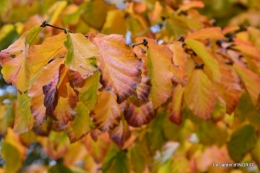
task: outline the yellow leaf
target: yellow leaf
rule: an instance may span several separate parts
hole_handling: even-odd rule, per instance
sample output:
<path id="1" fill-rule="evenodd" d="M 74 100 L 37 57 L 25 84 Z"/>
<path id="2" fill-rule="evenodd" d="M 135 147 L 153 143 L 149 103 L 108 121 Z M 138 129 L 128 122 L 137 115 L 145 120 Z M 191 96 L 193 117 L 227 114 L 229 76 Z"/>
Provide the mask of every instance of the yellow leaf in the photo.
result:
<path id="1" fill-rule="evenodd" d="M 213 110 L 215 104 L 216 98 L 214 87 L 208 78 L 204 73 L 202 70 L 196 69 L 194 70 L 193 70 L 189 76 L 188 80 L 188 84 L 184 87 L 184 98 L 185 102 L 189 108 L 190 109 L 192 110 L 193 114 L 204 119 L 205 119 L 209 118 Z"/>
<path id="2" fill-rule="evenodd" d="M 169 117 L 170 121 L 174 123 L 179 125 L 180 123 L 181 125 L 182 119 L 182 100 L 184 88 L 179 84 L 174 88 L 173 92 L 172 101 L 170 104 L 170 111 L 171 113 Z"/>
<path id="3" fill-rule="evenodd" d="M 211 27 L 209 28 L 204 28 L 190 34 L 186 37 L 184 38 L 187 39 L 196 39 L 201 40 L 208 39 L 212 39 L 216 40 L 221 39 L 225 39 L 225 38 L 220 27 Z"/>

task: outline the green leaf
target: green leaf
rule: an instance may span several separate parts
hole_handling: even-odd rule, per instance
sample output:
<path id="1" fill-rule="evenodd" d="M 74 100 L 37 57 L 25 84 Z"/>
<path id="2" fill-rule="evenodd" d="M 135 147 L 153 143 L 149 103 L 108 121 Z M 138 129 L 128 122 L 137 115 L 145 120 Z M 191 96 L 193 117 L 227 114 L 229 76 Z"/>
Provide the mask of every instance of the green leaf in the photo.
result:
<path id="1" fill-rule="evenodd" d="M 48 171 L 50 173 L 74 173 L 71 171 L 72 170 L 67 167 L 63 165 L 59 164 L 56 165 L 51 167 Z"/>
<path id="2" fill-rule="evenodd" d="M 14 128 L 15 129 L 13 129 L 16 134 L 23 133 L 28 131 L 33 127 L 34 123 L 34 118 L 31 113 L 30 108 L 30 104 L 31 98 L 26 94 L 28 93 L 22 93 L 24 94 L 17 93 L 18 105 L 15 117 Z"/>
<path id="3" fill-rule="evenodd" d="M 228 151 L 231 158 L 236 162 L 240 162 L 249 151 L 254 148 L 257 139 L 255 134 L 254 129 L 251 125 L 246 125 L 244 126 L 233 133 L 230 140 L 227 144 Z"/>
<path id="4" fill-rule="evenodd" d="M 87 107 L 90 111 L 93 110 L 97 102 L 97 93 L 100 86 L 100 84 L 99 82 L 101 73 L 98 71 L 97 70 L 94 74 L 85 80 L 82 87 L 78 87 L 74 88 L 79 92 L 79 101 L 83 102 Z"/>
<path id="5" fill-rule="evenodd" d="M 36 27 L 32 28 L 26 36 L 26 43 L 30 45 L 31 45 L 36 37 L 39 33 L 41 29 L 41 27 L 39 26 L 34 26 Z"/>
<path id="6" fill-rule="evenodd" d="M 254 160 L 260 169 L 260 153 L 259 155 L 260 151 L 260 137 L 258 137 L 256 144 L 254 148 L 251 152 L 251 154 Z"/>
<path id="7" fill-rule="evenodd" d="M 2 146 L 1 153 L 5 162 L 4 168 L 6 172 L 11 173 L 17 173 L 19 169 L 20 169 L 22 165 L 21 158 L 20 154 L 17 148 L 10 144 L 6 142 L 2 142 Z"/>
<path id="8" fill-rule="evenodd" d="M 90 119 L 89 114 L 90 112 L 88 108 L 82 102 L 78 102 L 78 103 L 75 109 L 76 113 L 75 119 L 74 120 L 70 122 L 70 125 L 68 129 L 67 128 L 67 133 L 69 137 L 70 141 L 70 142 L 74 142 L 80 139 L 86 135 L 94 126 L 93 122 Z"/>
<path id="9" fill-rule="evenodd" d="M 127 156 L 126 152 L 122 151 L 120 151 L 116 148 L 112 148 L 114 149 L 111 149 L 104 159 L 103 163 L 102 168 L 103 173 L 130 173 L 129 168 L 127 160 Z"/>
<path id="10" fill-rule="evenodd" d="M 185 40 L 185 43 L 200 57 L 208 68 L 211 70 L 213 78 L 213 80 L 218 81 L 220 80 L 221 75 L 220 70 L 218 64 L 219 63 L 215 60 L 213 58 L 207 50 L 205 46 L 205 45 L 198 41 L 190 39 L 186 39 L 188 40 Z"/>
<path id="11" fill-rule="evenodd" d="M 130 151 L 131 161 L 133 169 L 134 172 L 137 173 L 143 173 L 145 168 L 145 157 L 142 155 L 142 151 L 139 145 L 137 143 Z"/>

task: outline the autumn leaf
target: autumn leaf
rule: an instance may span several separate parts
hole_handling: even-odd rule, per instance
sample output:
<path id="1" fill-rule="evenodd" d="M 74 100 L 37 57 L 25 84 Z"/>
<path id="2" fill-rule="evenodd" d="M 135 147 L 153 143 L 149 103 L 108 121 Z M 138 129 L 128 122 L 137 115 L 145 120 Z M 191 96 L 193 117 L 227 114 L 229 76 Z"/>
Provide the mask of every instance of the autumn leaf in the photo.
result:
<path id="1" fill-rule="evenodd" d="M 31 99 L 26 93 L 24 94 L 17 93 L 18 105 L 18 111 L 16 112 L 14 125 L 14 129 L 13 129 L 16 134 L 18 134 L 23 133 L 28 131 L 33 127 L 34 123 L 34 118 L 31 113 L 30 108 L 30 101 Z"/>
<path id="2" fill-rule="evenodd" d="M 71 143 L 75 142 L 85 136 L 94 126 L 93 122 L 90 119 L 89 115 L 90 111 L 89 110 L 82 102 L 78 102 L 78 103 L 75 109 L 76 115 L 74 120 L 70 122 L 69 121 L 69 126 L 67 130 L 66 130 L 69 137 Z"/>
<path id="3" fill-rule="evenodd" d="M 182 11 L 186 11 L 192 8 L 203 8 L 204 7 L 204 3 L 200 1 L 190 1 L 192 2 L 187 2 L 180 6 L 180 7 L 177 12 L 178 13 Z"/>
<path id="4" fill-rule="evenodd" d="M 237 50 L 241 51 L 243 55 L 258 61 L 260 61 L 260 50 L 253 46 L 254 45 L 250 42 L 243 41 L 238 39 L 234 39 L 234 46 L 231 47 L 235 49 L 236 50 Z"/>
<path id="5" fill-rule="evenodd" d="M 83 82 L 82 87 L 78 87 L 74 88 L 78 91 L 79 100 L 86 105 L 89 110 L 92 111 L 94 108 L 97 102 L 98 97 L 97 94 L 98 90 L 100 87 L 99 78 L 100 80 L 100 73 L 99 71 L 95 71 L 93 75 L 88 78 L 84 81 Z"/>
<path id="6" fill-rule="evenodd" d="M 53 77 L 59 73 L 60 66 L 63 62 L 64 60 L 59 58 L 57 59 L 56 59 L 51 62 L 46 66 L 43 69 L 36 80 L 35 81 L 30 88 L 28 92 L 28 96 L 32 98 L 31 101 L 31 111 L 36 120 L 41 125 L 46 118 L 46 107 L 44 106 L 44 102 L 45 98 L 43 90 L 43 86 L 45 86 L 50 83 L 51 80 L 53 80 Z"/>
<path id="7" fill-rule="evenodd" d="M 135 103 L 129 103 L 129 105 L 124 111 L 124 115 L 125 119 L 129 125 L 133 126 L 134 127 L 139 127 L 143 125 L 147 124 L 152 121 L 155 117 L 156 116 L 156 112 L 153 109 L 152 102 L 150 101 L 146 101 L 148 102 L 133 104 Z M 141 102 L 137 100 L 136 100 L 136 102 Z"/>
<path id="8" fill-rule="evenodd" d="M 96 106 L 94 109 L 94 115 L 92 115 L 93 120 L 97 128 L 104 132 L 105 131 L 113 129 L 117 126 L 119 125 L 120 118 L 121 112 L 120 108 L 116 100 L 116 98 L 115 94 L 112 93 L 105 90 L 102 90 L 98 95 L 98 101 Z"/>
<path id="9" fill-rule="evenodd" d="M 172 81 L 174 81 L 183 85 L 187 84 L 186 83 L 186 76 L 180 69 L 173 65 L 172 61 L 172 57 L 173 55 L 171 50 L 166 46 L 162 45 L 158 45 L 155 41 L 151 39 L 145 38 L 148 42 L 147 55 L 147 66 L 149 71 L 148 73 L 150 78 L 150 82 L 152 86 L 151 88 L 150 95 L 153 105 L 154 108 L 156 108 L 162 104 L 171 96 L 172 90 Z M 136 39 L 139 40 L 141 39 Z"/>
<path id="10" fill-rule="evenodd" d="M 100 63 L 100 68 L 102 73 L 101 82 L 105 87 L 106 90 L 111 91 L 115 93 L 117 97 L 118 103 L 120 103 L 126 99 L 129 96 L 134 93 L 137 86 L 140 82 L 139 70 L 141 66 L 140 60 L 136 57 L 132 50 L 130 46 L 126 45 L 125 41 L 123 37 L 119 35 L 109 35 L 107 36 L 98 34 L 94 39 L 94 42 L 97 46 L 99 50 L 99 55 L 98 59 Z"/>
<path id="11" fill-rule="evenodd" d="M 28 64 L 30 68 L 29 69 L 31 74 L 31 78 L 33 78 L 44 66 L 48 64 L 48 62 L 55 58 L 64 56 L 66 52 L 66 49 L 64 49 L 64 45 L 63 44 L 66 39 L 66 35 L 63 33 L 45 39 L 43 43 L 39 45 L 35 45 L 30 48 L 28 54 Z"/>
<path id="12" fill-rule="evenodd" d="M 237 64 L 234 64 L 233 66 L 235 70 L 240 77 L 245 86 L 245 87 L 247 91 L 251 97 L 254 105 L 258 104 L 257 103 L 258 98 L 260 94 L 260 77 L 251 71 Z"/>
<path id="13" fill-rule="evenodd" d="M 170 109 L 171 113 L 169 117 L 169 120 L 174 123 L 179 125 L 182 121 L 182 102 L 183 92 L 184 90 L 180 84 L 179 84 L 174 88 L 172 96 L 172 101 L 170 105 Z"/>
<path id="14" fill-rule="evenodd" d="M 67 48 L 68 52 L 65 58 L 65 65 L 70 69 L 76 71 L 80 73 L 83 79 L 85 79 L 92 75 L 96 70 L 95 65 L 96 67 L 96 57 L 98 56 L 98 52 L 96 46 L 91 43 L 90 40 L 81 34 L 73 34 L 69 33 L 71 34 L 67 34 L 67 39 L 64 43 L 65 47 Z"/>
<path id="15" fill-rule="evenodd" d="M 197 55 L 202 59 L 205 64 L 210 70 L 212 74 L 213 78 L 215 81 L 219 81 L 221 76 L 219 67 L 217 61 L 213 59 L 213 58 L 207 50 L 207 47 L 206 49 L 205 45 L 198 41 L 190 39 L 186 40 L 185 39 L 185 43 L 194 50 Z"/>
<path id="16" fill-rule="evenodd" d="M 209 28 L 204 28 L 198 31 L 192 33 L 186 36 L 185 39 L 204 40 L 207 39 L 212 39 L 216 40 L 221 39 L 225 39 L 225 38 L 220 27 L 211 27 Z"/>
<path id="17" fill-rule="evenodd" d="M 24 92 L 27 90 L 30 76 L 29 65 L 28 51 L 29 47 L 34 39 L 40 31 L 40 26 L 39 28 L 38 26 L 25 33 L 15 42 L 6 49 L 1 51 L 0 54 L 1 61 L 0 62 L 2 67 L 3 67 L 1 71 L 6 82 L 8 83 L 12 83 L 15 87 L 22 92 Z"/>
<path id="18" fill-rule="evenodd" d="M 209 118 L 213 110 L 215 104 L 216 98 L 214 87 L 206 75 L 202 70 L 196 69 L 189 75 L 188 82 L 189 80 L 188 84 L 184 87 L 184 98 L 185 102 L 189 108 L 190 109 L 191 109 L 194 114 L 195 115 L 204 119 L 205 119 Z"/>
<path id="19" fill-rule="evenodd" d="M 118 126 L 114 129 L 109 132 L 109 133 L 111 140 L 112 140 L 117 144 L 120 149 L 122 149 L 123 148 L 126 141 L 126 140 L 130 138 L 131 133 L 128 125 L 125 120 L 121 120 L 119 124 L 119 126 Z"/>
<path id="20" fill-rule="evenodd" d="M 76 106 L 78 99 L 78 98 L 74 90 L 70 87 L 69 83 L 66 83 L 67 91 L 67 96 L 66 98 L 62 97 L 59 97 L 57 105 L 55 108 L 55 111 L 54 109 L 53 114 L 56 120 L 53 121 L 57 128 L 60 129 L 64 129 L 67 127 L 68 123 L 74 119 L 76 115 L 76 111 L 74 109 Z"/>

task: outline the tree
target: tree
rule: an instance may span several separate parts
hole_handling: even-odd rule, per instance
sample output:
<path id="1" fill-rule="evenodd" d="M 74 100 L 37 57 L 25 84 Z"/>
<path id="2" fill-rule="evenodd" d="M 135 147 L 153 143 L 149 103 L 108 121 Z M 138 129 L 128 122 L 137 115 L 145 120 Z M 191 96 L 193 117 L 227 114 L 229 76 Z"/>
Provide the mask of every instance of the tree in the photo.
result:
<path id="1" fill-rule="evenodd" d="M 12 40 L 3 46 L 0 55 L 2 68 L 1 72 L 5 81 L 17 88 L 17 99 L 9 99 L 0 105 L 0 132 L 3 137 L 1 144 L 1 154 L 4 160 L 2 169 L 6 172 L 32 172 L 48 170 L 50 172 L 102 172 L 106 173 L 151 172 L 227 172 L 238 168 L 245 172 L 259 172 L 260 160 L 260 138 L 259 134 L 260 122 L 260 54 L 259 45 L 260 33 L 258 24 L 248 26 L 245 19 L 252 14 L 237 17 L 238 21 L 221 28 L 197 10 L 204 7 L 203 1 L 191 1 L 187 2 L 163 0 L 161 1 L 147 0 L 143 2 L 137 1 L 104 0 L 86 1 L 80 0 L 68 1 L 22 2 L 14 1 L 2 1 L 6 8 L 0 9 L 2 15 L 7 17 L 0 22 L 4 24 L 0 33 L 5 33 L 1 39 Z M 9 20 L 16 22 L 16 16 L 29 5 L 31 10 L 17 18 L 30 18 L 23 23 L 7 24 Z M 251 3 L 260 4 L 256 1 L 243 5 L 250 8 Z M 37 9 L 41 14 L 30 17 Z M 13 12 L 7 13 L 11 8 L 16 8 Z M 220 24 L 228 24 L 228 19 Z"/>

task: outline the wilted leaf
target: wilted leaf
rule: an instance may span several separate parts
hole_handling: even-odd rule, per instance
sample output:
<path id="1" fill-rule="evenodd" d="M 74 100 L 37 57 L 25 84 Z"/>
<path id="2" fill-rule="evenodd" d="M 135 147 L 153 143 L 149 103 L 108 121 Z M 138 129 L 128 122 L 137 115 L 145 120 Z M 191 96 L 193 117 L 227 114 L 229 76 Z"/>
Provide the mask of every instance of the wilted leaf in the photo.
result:
<path id="1" fill-rule="evenodd" d="M 34 118 L 31 113 L 30 108 L 30 104 L 31 98 L 25 93 L 26 94 L 21 94 L 17 93 L 18 105 L 17 111 L 15 116 L 14 129 L 13 129 L 16 134 L 23 133 L 28 131 L 33 127 L 34 123 Z"/>
<path id="2" fill-rule="evenodd" d="M 208 66 L 208 67 L 212 73 L 213 78 L 215 81 L 219 81 L 221 76 L 219 67 L 217 61 L 213 59 L 213 58 L 209 53 L 206 48 L 205 45 L 198 41 L 190 39 L 186 40 L 185 39 L 185 43 L 194 50 L 195 53 L 202 59 L 206 66 Z"/>
<path id="3" fill-rule="evenodd" d="M 59 58 L 54 60 L 49 64 L 43 68 L 43 69 L 35 82 L 34 82 L 29 90 L 28 95 L 32 98 L 31 101 L 31 111 L 36 120 L 41 125 L 46 118 L 46 108 L 44 105 L 44 99 L 43 86 L 47 85 L 52 80 L 55 75 L 59 73 L 60 66 L 63 62 L 64 60 Z"/>
<path id="4" fill-rule="evenodd" d="M 215 103 L 216 97 L 214 89 L 214 87 L 208 78 L 204 73 L 202 70 L 194 70 L 189 76 L 188 83 L 184 88 L 184 98 L 185 102 L 189 108 L 190 109 L 191 109 L 194 114 L 195 115 L 204 119 L 205 119 L 209 118 L 213 110 Z"/>
<path id="5" fill-rule="evenodd" d="M 257 100 L 260 94 L 260 77 L 251 71 L 237 64 L 234 64 L 233 66 L 235 70 L 240 77 L 245 86 L 245 87 L 247 91 L 251 97 L 254 105 L 255 105 L 257 104 Z"/>
<path id="6" fill-rule="evenodd" d="M 249 151 L 255 146 L 257 138 L 256 137 L 256 133 L 255 135 L 254 128 L 250 125 L 246 125 L 244 126 L 233 133 L 230 140 L 227 144 L 229 154 L 232 159 L 236 162 L 240 162 Z"/>
<path id="7" fill-rule="evenodd" d="M 113 129 L 117 126 L 119 125 L 120 118 L 121 112 L 120 108 L 116 100 L 116 96 L 112 93 L 105 90 L 104 90 L 98 94 L 98 101 L 96 106 L 94 110 L 94 115 L 92 116 L 95 124 L 97 128 L 104 132 L 105 131 Z"/>
<path id="8" fill-rule="evenodd" d="M 89 110 L 90 111 L 92 111 L 94 108 L 97 102 L 98 97 L 97 94 L 98 90 L 100 87 L 99 78 L 100 80 L 100 72 L 98 71 L 97 70 L 94 74 L 85 80 L 82 87 L 76 87 L 75 89 L 79 92 L 78 97 L 79 95 L 79 100 L 85 104 Z"/>
<path id="9" fill-rule="evenodd" d="M 130 135 L 131 135 L 128 124 L 125 122 L 127 121 L 121 120 L 119 124 L 120 125 L 116 127 L 116 128 L 109 132 L 110 138 L 117 144 L 120 149 L 122 149 L 123 148 L 125 143 L 128 138 L 129 140 Z"/>
<path id="10" fill-rule="evenodd" d="M 153 109 L 152 103 L 151 101 L 147 101 L 142 103 L 142 102 L 138 104 L 130 103 L 128 107 L 124 111 L 124 116 L 128 124 L 134 127 L 139 127 L 143 125 L 147 124 L 155 118 L 156 114 L 154 110 Z"/>
<path id="11" fill-rule="evenodd" d="M 183 92 L 184 90 L 180 84 L 178 85 L 174 88 L 172 96 L 172 100 L 170 104 L 170 109 L 171 113 L 169 117 L 169 120 L 174 123 L 179 125 L 180 123 L 181 125 L 182 119 L 182 102 Z"/>
<path id="12" fill-rule="evenodd" d="M 130 171 L 128 165 L 127 155 L 126 152 L 122 151 L 117 150 L 119 149 L 114 148 L 112 149 L 111 149 L 104 159 L 102 166 L 102 172 L 105 173 L 129 173 Z"/>
<path id="13" fill-rule="evenodd" d="M 97 46 L 99 50 L 99 57 L 98 59 L 100 63 L 100 68 L 102 72 L 102 78 L 101 83 L 104 84 L 106 90 L 113 91 L 116 95 L 119 103 L 123 101 L 129 96 L 134 93 L 137 86 L 140 82 L 139 70 L 141 66 L 141 62 L 134 54 L 130 46 L 126 45 L 125 41 L 123 37 L 119 35 L 112 35 L 104 36 L 106 35 L 97 35 L 94 39 L 94 41 Z"/>
<path id="14" fill-rule="evenodd" d="M 85 79 L 92 75 L 96 70 L 95 65 L 96 67 L 96 57 L 98 56 L 98 52 L 96 46 L 91 43 L 90 40 L 81 34 L 67 34 L 67 39 L 64 43 L 68 51 L 68 52 L 65 58 L 65 63 L 68 68 L 75 71 L 79 72 L 84 79 Z"/>
<path id="15" fill-rule="evenodd" d="M 89 115 L 90 111 L 88 109 L 82 102 L 78 102 L 77 106 L 75 109 L 76 115 L 74 120 L 69 123 L 69 128 L 66 130 L 70 140 L 70 142 L 75 142 L 83 137 L 90 131 L 92 127 L 94 127 L 93 123 L 90 119 Z"/>

